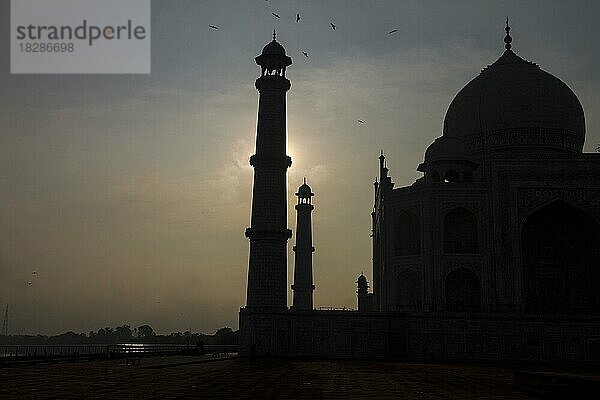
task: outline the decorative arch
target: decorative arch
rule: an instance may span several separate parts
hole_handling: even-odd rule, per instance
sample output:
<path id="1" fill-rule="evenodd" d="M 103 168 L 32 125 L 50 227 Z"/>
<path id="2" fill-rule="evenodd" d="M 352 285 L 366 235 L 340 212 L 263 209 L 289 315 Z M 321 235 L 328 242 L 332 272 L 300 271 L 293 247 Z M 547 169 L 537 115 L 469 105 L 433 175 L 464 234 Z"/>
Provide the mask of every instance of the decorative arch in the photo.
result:
<path id="1" fill-rule="evenodd" d="M 398 310 L 409 311 L 418 311 L 421 307 L 421 284 L 419 274 L 411 269 L 407 269 L 398 275 L 396 287 L 396 307 Z"/>
<path id="2" fill-rule="evenodd" d="M 395 225 L 394 229 L 395 235 L 395 255 L 398 256 L 417 255 L 421 253 L 421 230 L 419 217 L 413 212 L 409 211 L 404 211 L 399 214 L 395 220 Z"/>
<path id="3" fill-rule="evenodd" d="M 556 200 L 537 209 L 526 218 L 521 231 L 521 249 L 523 281 L 524 307 L 526 312 L 535 313 L 600 314 L 600 225 L 594 217 L 582 209 L 562 200 Z"/>
<path id="4" fill-rule="evenodd" d="M 464 267 L 461 267 L 449 273 L 446 278 L 445 283 L 445 290 L 446 310 L 453 312 L 461 311 L 476 312 L 481 311 L 481 291 L 479 278 L 474 272 Z"/>
<path id="5" fill-rule="evenodd" d="M 465 170 L 463 173 L 463 180 L 466 182 L 473 182 L 473 172 L 469 170 Z"/>
<path id="6" fill-rule="evenodd" d="M 451 183 L 449 182 L 454 182 L 458 181 L 458 174 L 454 169 L 450 169 L 446 171 L 444 175 L 444 182 Z"/>
<path id="7" fill-rule="evenodd" d="M 462 207 L 457 207 L 446 214 L 443 223 L 443 247 L 444 253 L 451 254 L 473 254 L 479 252 L 478 233 L 478 225 L 476 216 L 470 211 Z"/>

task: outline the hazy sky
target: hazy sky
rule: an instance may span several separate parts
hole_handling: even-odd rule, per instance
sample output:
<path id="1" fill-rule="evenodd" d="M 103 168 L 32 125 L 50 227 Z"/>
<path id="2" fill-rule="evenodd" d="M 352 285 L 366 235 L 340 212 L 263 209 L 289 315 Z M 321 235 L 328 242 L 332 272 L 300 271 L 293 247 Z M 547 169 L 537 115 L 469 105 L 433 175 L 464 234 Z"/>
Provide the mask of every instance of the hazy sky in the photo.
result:
<path id="1" fill-rule="evenodd" d="M 600 23 L 600 2 L 502 1 L 320 1 L 242 0 L 236 1 L 156 0 L 152 2 L 152 75 L 9 75 L 9 0 L 0 0 L 0 305 L 9 304 L 11 333 L 56 333 L 68 330 L 87 331 L 105 326 L 148 323 L 161 333 L 187 330 L 211 332 L 225 324 L 237 329 L 237 311 L 245 302 L 248 244 L 243 231 L 249 225 L 252 172 L 247 160 L 254 150 L 257 98 L 254 82 L 260 72 L 253 59 L 270 39 L 273 27 L 294 62 L 287 74 L 293 85 L 288 95 L 288 146 L 294 163 L 288 174 L 289 227 L 295 229 L 294 193 L 305 175 L 314 192 L 315 306 L 355 307 L 355 280 L 362 270 L 371 277 L 370 215 L 379 151 L 383 147 L 396 186 L 411 184 L 419 175 L 415 170 L 428 144 L 441 134 L 442 121 L 449 102 L 464 85 L 503 53 L 504 17 L 510 15 L 514 51 L 563 80 L 575 91 L 584 107 L 587 126 L 586 151 L 593 151 L 600 140 Z M 290 246 L 289 277 L 294 265 Z M 303 20 L 294 23 L 297 11 Z"/>

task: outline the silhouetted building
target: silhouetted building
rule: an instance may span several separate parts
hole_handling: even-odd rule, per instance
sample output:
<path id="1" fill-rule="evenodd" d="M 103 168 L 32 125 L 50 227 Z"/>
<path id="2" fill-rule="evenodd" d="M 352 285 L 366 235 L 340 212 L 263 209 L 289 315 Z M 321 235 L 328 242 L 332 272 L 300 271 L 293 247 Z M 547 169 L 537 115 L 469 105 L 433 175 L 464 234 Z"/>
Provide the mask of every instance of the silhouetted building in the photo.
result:
<path id="1" fill-rule="evenodd" d="M 510 48 L 510 38 L 507 31 L 506 50 L 502 56 L 463 88 L 452 101 L 445 117 L 443 135 L 427 148 L 423 162 L 417 168 L 425 175 L 410 186 L 395 189 L 382 156 L 373 217 L 373 281 L 376 309 L 383 311 L 458 311 L 527 314 L 600 315 L 600 226 L 598 222 L 600 195 L 600 157 L 596 154 L 582 154 L 585 135 L 585 121 L 583 109 L 575 94 L 562 81 L 515 54 Z"/>
<path id="2" fill-rule="evenodd" d="M 250 302 L 250 284 L 248 306 L 240 311 L 241 352 L 254 346 L 259 354 L 310 356 L 395 357 L 410 359 L 571 360 L 600 359 L 600 154 L 584 154 L 585 120 L 582 106 L 567 84 L 511 51 L 511 39 L 507 23 L 504 54 L 457 93 L 446 113 L 442 135 L 428 147 L 418 170 L 424 174 L 410 186 L 395 188 L 389 173 L 383 151 L 379 159 L 379 176 L 374 184 L 375 200 L 372 214 L 373 266 L 373 292 L 369 294 L 369 283 L 363 274 L 357 280 L 358 311 L 289 310 L 253 311 Z"/>

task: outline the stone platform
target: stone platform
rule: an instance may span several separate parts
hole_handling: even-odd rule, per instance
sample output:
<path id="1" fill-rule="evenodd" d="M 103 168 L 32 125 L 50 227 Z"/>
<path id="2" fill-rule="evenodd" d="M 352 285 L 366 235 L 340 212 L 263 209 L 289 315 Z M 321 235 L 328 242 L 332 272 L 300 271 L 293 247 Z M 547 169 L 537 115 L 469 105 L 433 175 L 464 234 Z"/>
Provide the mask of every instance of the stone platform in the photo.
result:
<path id="1" fill-rule="evenodd" d="M 129 399 L 133 398 L 156 399 L 255 399 L 262 398 L 321 399 L 375 398 L 380 399 L 530 399 L 525 391 L 513 384 L 513 369 L 518 365 L 437 364 L 388 362 L 359 360 L 321 361 L 297 361 L 282 359 L 259 359 L 253 364 L 244 359 L 238 359 L 201 363 L 194 357 L 163 357 L 154 359 L 144 359 L 140 366 L 128 366 L 121 360 L 112 360 L 0 368 L 0 399 Z"/>

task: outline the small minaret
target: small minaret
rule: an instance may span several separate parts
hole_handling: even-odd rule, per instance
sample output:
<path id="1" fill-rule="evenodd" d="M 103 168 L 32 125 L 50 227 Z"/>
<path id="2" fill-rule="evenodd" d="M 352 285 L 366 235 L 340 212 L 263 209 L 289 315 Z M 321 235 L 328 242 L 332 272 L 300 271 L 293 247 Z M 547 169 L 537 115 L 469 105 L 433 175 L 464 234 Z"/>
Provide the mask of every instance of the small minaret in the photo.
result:
<path id="1" fill-rule="evenodd" d="M 368 292 L 369 287 L 368 282 L 365 276 L 361 273 L 356 282 L 357 286 L 357 290 L 358 310 L 364 312 L 373 311 L 373 295 Z"/>
<path id="2" fill-rule="evenodd" d="M 293 291 L 293 310 L 313 310 L 313 292 L 315 288 L 313 284 L 312 255 L 315 249 L 312 245 L 312 229 L 311 214 L 314 208 L 311 197 L 315 195 L 307 184 L 305 178 L 303 183 L 295 194 L 298 198 L 298 202 L 295 208 L 297 212 L 296 237 L 296 244 L 293 249 L 295 253 L 295 260 L 294 283 L 291 287 Z"/>
<path id="3" fill-rule="evenodd" d="M 286 68 L 292 64 L 291 58 L 287 56 L 284 48 L 278 43 L 274 32 L 272 41 L 265 46 L 261 54 L 254 59 L 261 69 L 261 75 L 254 84 L 259 92 L 259 102 L 255 154 L 251 156 L 250 163 L 254 168 L 254 181 L 252 199 L 251 226 L 245 232 L 250 244 L 246 308 L 250 310 L 274 311 L 287 309 L 287 241 L 292 235 L 287 226 L 287 208 L 286 173 L 291 164 L 291 158 L 286 155 L 286 93 L 290 88 L 290 82 L 285 76 Z"/>

